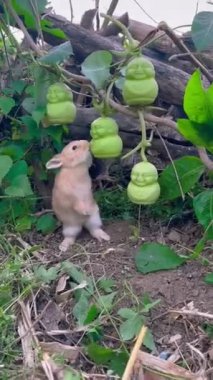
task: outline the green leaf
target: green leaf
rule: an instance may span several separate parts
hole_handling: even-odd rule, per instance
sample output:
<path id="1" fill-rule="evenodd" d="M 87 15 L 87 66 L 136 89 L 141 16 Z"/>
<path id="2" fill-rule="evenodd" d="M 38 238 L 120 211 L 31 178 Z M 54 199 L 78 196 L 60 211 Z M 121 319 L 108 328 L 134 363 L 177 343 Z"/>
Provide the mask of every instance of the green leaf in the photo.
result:
<path id="1" fill-rule="evenodd" d="M 144 322 L 144 318 L 137 314 L 137 315 L 132 318 L 128 319 L 120 325 L 119 330 L 121 337 L 123 341 L 127 341 L 131 340 L 136 336 L 137 336 L 140 331 L 142 326 Z"/>
<path id="2" fill-rule="evenodd" d="M 159 178 L 159 182 L 161 189 L 161 198 L 168 200 L 172 200 L 181 196 L 182 195 L 181 190 L 179 184 L 177 180 L 177 176 L 178 176 L 181 187 L 184 194 L 191 190 L 198 181 L 205 169 L 204 165 L 200 159 L 196 157 L 190 156 L 185 156 L 172 162 L 173 164 L 168 165 L 161 174 Z M 175 166 L 175 170 L 173 166 L 173 165 Z"/>
<path id="3" fill-rule="evenodd" d="M 151 351 L 152 351 L 156 348 L 155 345 L 153 336 L 151 331 L 149 330 L 151 329 L 147 329 L 147 331 L 144 338 L 143 343 L 143 345 L 149 349 Z"/>
<path id="4" fill-rule="evenodd" d="M 87 297 L 86 298 L 84 294 L 82 294 L 79 299 L 77 303 L 75 305 L 72 310 L 73 316 L 77 319 L 78 323 L 80 326 L 84 325 L 84 323 L 88 315 L 89 303 Z"/>
<path id="5" fill-rule="evenodd" d="M 0 99 L 0 109 L 2 113 L 6 115 L 9 114 L 9 113 L 15 105 L 16 104 L 13 98 L 7 97 L 5 96 L 1 96 Z"/>
<path id="6" fill-rule="evenodd" d="M 117 313 L 121 318 L 125 319 L 129 319 L 133 318 L 138 314 L 135 311 L 129 308 L 123 308 L 119 309 Z"/>
<path id="7" fill-rule="evenodd" d="M 196 123 L 204 124 L 212 121 L 211 113 L 208 107 L 208 103 L 206 95 L 206 90 L 204 90 L 202 83 L 200 71 L 196 70 L 191 76 L 189 80 L 185 89 L 184 100 L 183 106 L 185 112 L 190 120 Z"/>
<path id="8" fill-rule="evenodd" d="M 39 280 L 46 283 L 49 283 L 57 279 L 58 274 L 58 270 L 54 267 L 47 269 L 42 265 L 35 269 L 35 277 Z"/>
<path id="9" fill-rule="evenodd" d="M 63 132 L 63 128 L 60 126 L 51 126 L 53 127 L 43 128 L 42 131 L 42 136 L 49 136 L 55 141 L 58 143 L 61 143 L 62 139 Z"/>
<path id="10" fill-rule="evenodd" d="M 119 376 L 121 379 L 125 370 L 129 357 L 129 356 L 126 351 L 122 351 L 124 352 L 114 352 L 114 354 L 109 364 L 109 369 Z"/>
<path id="11" fill-rule="evenodd" d="M 152 301 L 151 300 L 148 294 L 144 294 L 143 298 L 142 296 L 142 301 L 141 301 L 143 309 L 143 313 L 147 313 L 153 308 L 160 303 L 160 300 Z"/>
<path id="12" fill-rule="evenodd" d="M 30 230 L 32 226 L 32 217 L 28 215 L 26 215 L 22 217 L 17 220 L 16 221 L 16 227 L 15 225 L 16 231 L 21 232 L 28 230 Z"/>
<path id="13" fill-rule="evenodd" d="M 91 295 L 94 293 L 94 288 L 92 280 L 84 273 L 76 268 L 76 266 L 71 263 L 67 261 L 66 261 L 61 264 L 62 271 L 63 271 L 69 275 L 77 284 L 82 284 L 80 283 L 86 282 L 87 286 L 87 289 Z"/>
<path id="14" fill-rule="evenodd" d="M 37 60 L 43 63 L 51 65 L 53 64 L 57 64 L 61 63 L 66 59 L 70 57 L 70 55 L 73 55 L 73 51 L 72 46 L 70 41 L 68 41 L 55 47 L 49 50 L 47 54 Z"/>
<path id="15" fill-rule="evenodd" d="M 15 92 L 16 92 L 20 95 L 22 94 L 24 90 L 27 85 L 27 83 L 23 80 L 13 80 L 10 85 L 11 89 Z"/>
<path id="16" fill-rule="evenodd" d="M 63 380 L 81 380 L 83 379 L 80 373 L 76 371 L 75 371 L 72 369 L 66 369 L 62 372 L 64 372 L 63 376 Z"/>
<path id="17" fill-rule="evenodd" d="M 11 158 L 9 156 L 5 155 L 0 155 L 0 186 L 2 181 L 2 180 L 7 174 L 11 168 L 13 164 L 13 162 Z"/>
<path id="18" fill-rule="evenodd" d="M 111 279 L 103 279 L 99 280 L 97 284 L 98 288 L 103 290 L 107 293 L 111 293 L 112 292 L 112 288 L 115 287 L 115 281 Z"/>
<path id="19" fill-rule="evenodd" d="M 44 234 L 46 234 L 50 233 L 54 231 L 57 225 L 57 222 L 53 215 L 49 214 L 45 214 L 40 217 L 39 218 L 36 224 L 36 229 Z"/>
<path id="20" fill-rule="evenodd" d="M 55 28 L 53 27 L 53 23 L 51 21 L 44 19 L 43 18 L 40 22 L 41 28 L 42 26 L 42 31 L 43 31 L 60 39 L 67 40 L 68 40 L 68 38 L 64 32 L 60 29 L 59 28 Z"/>
<path id="21" fill-rule="evenodd" d="M 46 107 L 47 102 L 46 95 L 47 97 L 47 92 L 50 85 L 58 81 L 59 77 L 59 75 L 55 75 L 57 74 L 51 72 L 45 68 L 38 65 L 34 65 L 32 68 L 32 73 L 34 80 L 35 84 L 34 91 L 35 105 L 35 109 L 43 108 Z"/>
<path id="22" fill-rule="evenodd" d="M 26 175 L 20 175 L 16 177 L 11 182 L 11 186 L 7 187 L 5 190 L 5 194 L 12 197 L 23 197 L 31 195 L 33 195 L 32 189 L 28 178 Z"/>
<path id="23" fill-rule="evenodd" d="M 178 267 L 183 264 L 185 260 L 177 255 L 176 252 L 169 247 L 165 245 L 158 243 L 144 243 L 139 249 L 135 257 L 135 261 L 136 267 L 138 271 L 144 274 L 158 271 L 163 270 L 173 269 Z"/>
<path id="24" fill-rule="evenodd" d="M 31 97 L 27 97 L 23 100 L 22 104 L 21 104 L 25 111 L 29 113 L 30 114 L 32 114 L 33 110 L 34 112 L 35 106 L 35 99 Z"/>
<path id="25" fill-rule="evenodd" d="M 35 109 L 32 113 L 32 117 L 35 122 L 36 122 L 36 123 L 38 127 L 41 121 L 44 117 L 46 112 L 46 108 L 45 107 L 41 108 L 42 107 Z"/>
<path id="26" fill-rule="evenodd" d="M 90 54 L 84 61 L 81 65 L 81 70 L 84 75 L 89 79 L 91 80 L 98 90 L 103 88 L 104 85 L 106 81 L 110 76 L 110 67 L 112 60 L 112 56 L 110 52 L 106 51 L 102 50 L 104 51 L 96 51 Z"/>
<path id="27" fill-rule="evenodd" d="M 105 295 L 100 296 L 97 301 L 98 306 L 105 311 L 107 310 L 108 311 L 112 308 L 113 304 L 113 301 L 117 293 L 118 292 L 112 292 L 112 293 Z"/>
<path id="28" fill-rule="evenodd" d="M 87 313 L 87 315 L 84 321 L 84 325 L 89 324 L 95 320 L 99 314 L 100 311 L 99 310 L 95 304 L 91 305 Z"/>
<path id="29" fill-rule="evenodd" d="M 21 160 L 14 163 L 5 177 L 5 180 L 11 182 L 13 181 L 14 177 L 21 175 L 27 175 L 28 171 L 28 166 L 25 160 Z"/>
<path id="30" fill-rule="evenodd" d="M 37 22 L 37 17 L 38 17 L 37 13 L 40 14 L 44 12 L 45 10 L 46 5 L 48 4 L 47 0 L 34 0 L 33 4 L 31 0 L 22 0 L 21 2 L 18 0 L 11 0 L 12 5 L 14 9 L 18 15 L 23 17 L 24 23 L 26 27 L 32 29 L 36 30 L 38 29 Z"/>
<path id="31" fill-rule="evenodd" d="M 195 16 L 193 20 L 191 29 L 192 39 L 194 43 L 197 50 L 200 51 L 207 49 L 211 49 L 213 46 L 213 12 L 203 11 L 202 12 L 198 12 Z"/>
<path id="32" fill-rule="evenodd" d="M 6 155 L 10 156 L 13 160 L 17 160 L 23 157 L 25 153 L 22 147 L 18 144 L 9 142 L 10 143 L 6 143 L 3 147 L 3 144 L 0 148 L 0 154 Z"/>
<path id="33" fill-rule="evenodd" d="M 23 115 L 25 116 L 20 117 L 20 119 L 23 123 L 26 128 L 25 129 L 22 134 L 22 139 L 24 139 L 27 141 L 28 141 L 39 138 L 40 134 L 40 131 L 35 121 L 32 117 L 28 115 Z"/>
<path id="34" fill-rule="evenodd" d="M 97 343 L 90 343 L 86 348 L 87 353 L 91 360 L 92 360 L 98 365 L 106 365 L 112 358 L 114 354 L 114 352 L 112 349 L 106 348 L 96 344 Z"/>
<path id="35" fill-rule="evenodd" d="M 213 122 L 211 126 L 209 125 L 205 125 L 194 123 L 187 119 L 179 119 L 177 120 L 178 126 L 178 130 L 184 137 L 184 138 L 192 143 L 196 146 L 200 147 L 204 147 L 208 150 L 213 153 Z"/>
<path id="36" fill-rule="evenodd" d="M 208 228 L 207 235 L 207 239 L 213 239 L 213 190 L 209 189 L 202 192 L 196 196 L 193 200 L 193 207 L 197 218 L 199 222 L 204 228 L 206 231 Z"/>
<path id="37" fill-rule="evenodd" d="M 213 273 L 209 273 L 204 277 L 204 281 L 208 284 L 213 285 Z"/>

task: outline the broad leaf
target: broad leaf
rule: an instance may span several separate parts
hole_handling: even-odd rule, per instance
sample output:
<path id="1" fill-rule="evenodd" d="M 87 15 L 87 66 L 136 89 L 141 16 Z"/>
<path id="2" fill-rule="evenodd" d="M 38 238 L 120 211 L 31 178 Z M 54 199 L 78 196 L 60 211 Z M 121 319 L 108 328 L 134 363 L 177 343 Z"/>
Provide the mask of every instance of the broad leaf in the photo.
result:
<path id="1" fill-rule="evenodd" d="M 156 348 L 155 346 L 154 339 L 152 333 L 150 329 L 147 329 L 147 330 L 146 334 L 144 338 L 143 345 L 149 349 L 151 351 L 152 351 Z"/>
<path id="2" fill-rule="evenodd" d="M 25 152 L 23 148 L 18 144 L 9 142 L 4 145 L 3 144 L 0 148 L 0 154 L 6 155 L 10 156 L 13 160 L 17 160 L 21 158 L 25 155 Z"/>
<path id="3" fill-rule="evenodd" d="M 194 123 L 187 119 L 178 119 L 177 121 L 178 125 L 178 129 L 180 133 L 184 136 L 184 138 L 192 143 L 196 146 L 199 147 L 203 147 L 210 151 L 212 154 L 213 152 L 213 123 L 210 125 L 205 125 Z"/>
<path id="4" fill-rule="evenodd" d="M 29 113 L 30 114 L 34 111 L 35 107 L 35 99 L 31 97 L 27 97 L 23 100 L 22 104 L 21 104 L 25 111 Z"/>
<path id="5" fill-rule="evenodd" d="M 90 343 L 86 348 L 87 353 L 91 360 L 93 360 L 96 364 L 101 365 L 106 365 L 112 358 L 114 354 L 114 352 L 112 349 L 106 348 L 95 343 Z"/>
<path id="6" fill-rule="evenodd" d="M 68 41 L 49 50 L 47 54 L 40 58 L 38 60 L 43 63 L 51 65 L 53 64 L 57 64 L 62 62 L 66 59 L 70 57 L 70 55 L 73 55 L 73 51 L 72 46 L 70 41 Z"/>
<path id="7" fill-rule="evenodd" d="M 167 246 L 159 243 L 144 243 L 139 249 L 135 257 L 135 261 L 136 267 L 138 271 L 144 274 L 158 271 L 163 270 L 167 270 L 176 268 L 183 264 L 185 260 L 176 254 L 174 250 Z"/>
<path id="8" fill-rule="evenodd" d="M 206 90 L 203 88 L 200 71 L 196 70 L 191 76 L 189 80 L 185 89 L 183 106 L 185 112 L 190 120 L 197 123 L 205 124 L 212 121 L 211 114 L 210 109 L 209 111 L 208 104 L 206 94 Z"/>
<path id="9" fill-rule="evenodd" d="M 85 320 L 87 319 L 89 307 L 89 303 L 87 297 L 84 296 L 84 294 L 82 294 L 79 299 L 77 303 L 75 305 L 72 310 L 73 315 L 77 320 L 79 325 L 84 325 Z"/>
<path id="10" fill-rule="evenodd" d="M 84 325 L 89 324 L 94 321 L 97 317 L 99 315 L 100 311 L 96 306 L 94 303 L 93 305 L 91 305 L 87 312 L 87 313 L 86 317 L 84 321 Z"/>
<path id="11" fill-rule="evenodd" d="M 194 43 L 197 50 L 200 51 L 207 49 L 212 49 L 213 47 L 213 12 L 204 11 L 196 14 L 193 20 L 191 29 L 192 39 Z"/>
<path id="12" fill-rule="evenodd" d="M 131 340 L 136 336 L 138 335 L 144 322 L 144 318 L 137 314 L 137 315 L 132 318 L 128 319 L 120 325 L 119 330 L 121 337 L 121 338 L 123 341 L 127 341 Z"/>
<path id="13" fill-rule="evenodd" d="M 210 190 L 206 190 L 197 195 L 193 200 L 193 205 L 196 216 L 199 222 L 204 228 L 205 230 L 208 229 L 207 234 L 207 238 L 209 239 L 213 239 L 213 191 L 211 188 Z"/>
<path id="14" fill-rule="evenodd" d="M 13 92 L 17 92 L 20 96 L 22 94 L 24 90 L 27 85 L 27 83 L 23 80 L 15 80 L 11 82 L 10 87 L 13 91 Z"/>
<path id="15" fill-rule="evenodd" d="M 106 81 L 110 76 L 110 67 L 112 60 L 112 56 L 110 52 L 106 51 L 102 50 L 104 51 L 97 51 L 90 54 L 84 61 L 81 65 L 81 70 L 84 75 L 93 82 L 97 89 L 102 89 Z"/>
<path id="16" fill-rule="evenodd" d="M 7 174 L 11 168 L 13 164 L 13 163 L 12 159 L 10 157 L 5 155 L 1 155 L 0 158 L 0 185 L 2 181 L 2 180 Z"/>
<path id="17" fill-rule="evenodd" d="M 5 178 L 6 181 L 12 182 L 15 177 L 21 175 L 27 175 L 28 171 L 28 166 L 25 160 L 22 160 L 15 162 L 10 169 Z"/>
<path id="18" fill-rule="evenodd" d="M 13 98 L 7 97 L 5 96 L 1 96 L 0 99 L 0 109 L 2 113 L 6 115 L 9 114 L 9 113 L 15 105 L 16 104 Z"/>
<path id="19" fill-rule="evenodd" d="M 33 195 L 32 189 L 28 178 L 26 175 L 20 175 L 16 177 L 15 177 L 11 183 L 11 186 L 7 187 L 5 190 L 5 194 L 12 197 L 23 197 Z"/>
<path id="20" fill-rule="evenodd" d="M 109 311 L 112 307 L 113 305 L 113 301 L 117 293 L 118 292 L 113 292 L 111 293 L 106 295 L 102 295 L 98 298 L 97 303 L 99 307 L 105 311 L 105 310 Z"/>
<path id="21" fill-rule="evenodd" d="M 34 78 L 35 84 L 34 91 L 35 105 L 35 109 L 43 108 L 46 107 L 47 101 L 46 97 L 49 86 L 58 81 L 59 77 L 59 75 L 54 74 L 56 73 L 51 73 L 50 71 L 45 68 L 38 65 L 34 65 L 32 69 L 32 74 Z"/>
<path id="22" fill-rule="evenodd" d="M 43 282 L 48 283 L 52 282 L 52 281 L 56 280 L 56 279 L 58 275 L 58 271 L 55 267 L 51 267 L 48 269 L 47 269 L 42 265 L 35 269 L 35 274 L 36 278 Z"/>
<path id="23" fill-rule="evenodd" d="M 57 222 L 54 216 L 50 214 L 44 214 L 46 215 L 42 215 L 38 220 L 36 226 L 37 231 L 44 233 L 42 234 L 47 234 L 53 232 L 55 229 L 57 225 Z"/>
<path id="24" fill-rule="evenodd" d="M 122 308 L 118 310 L 117 314 L 124 319 L 129 319 L 133 318 L 138 314 L 135 311 L 129 308 Z"/>
<path id="25" fill-rule="evenodd" d="M 55 28 L 53 27 L 53 23 L 51 21 L 44 19 L 42 19 L 40 23 L 41 27 L 44 32 L 54 36 L 55 37 L 56 37 L 63 40 L 68 40 L 68 38 L 64 32 L 60 29 L 59 28 Z"/>
<path id="26" fill-rule="evenodd" d="M 87 286 L 87 288 L 86 288 L 90 294 L 93 294 L 94 292 L 94 288 L 92 280 L 89 276 L 88 278 L 87 275 L 83 272 L 77 269 L 76 266 L 71 263 L 67 261 L 64 261 L 61 266 L 62 266 L 62 270 L 70 276 L 76 283 L 81 284 L 82 282 L 86 282 Z"/>
<path id="27" fill-rule="evenodd" d="M 181 196 L 183 191 L 184 194 L 191 190 L 198 181 L 205 169 L 204 165 L 200 159 L 196 157 L 190 156 L 186 156 L 174 161 L 173 164 L 168 165 L 161 174 L 159 178 L 159 182 L 161 189 L 161 199 L 171 200 L 177 198 Z M 178 183 L 177 176 L 179 180 Z"/>
<path id="28" fill-rule="evenodd" d="M 30 230 L 32 226 L 32 222 L 33 220 L 31 216 L 27 215 L 26 215 L 22 217 L 17 220 L 16 221 L 16 225 L 15 227 L 16 231 L 21 232 L 28 230 Z"/>
<path id="29" fill-rule="evenodd" d="M 40 131 L 35 121 L 32 117 L 28 115 L 25 115 L 20 117 L 20 120 L 23 122 L 24 126 L 22 134 L 22 139 L 24 139 L 27 141 L 29 141 L 38 138 L 40 135 Z"/>
<path id="30" fill-rule="evenodd" d="M 209 273 L 204 277 L 204 281 L 208 284 L 213 285 L 213 273 Z"/>

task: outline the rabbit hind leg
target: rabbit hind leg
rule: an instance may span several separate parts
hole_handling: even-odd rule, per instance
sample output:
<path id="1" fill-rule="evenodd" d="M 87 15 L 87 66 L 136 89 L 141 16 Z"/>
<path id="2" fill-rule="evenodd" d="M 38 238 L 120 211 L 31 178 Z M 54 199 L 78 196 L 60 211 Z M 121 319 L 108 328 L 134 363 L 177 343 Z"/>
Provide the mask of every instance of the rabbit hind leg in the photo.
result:
<path id="1" fill-rule="evenodd" d="M 100 243 L 103 240 L 108 241 L 110 240 L 110 236 L 101 228 L 102 224 L 101 218 L 100 217 L 99 210 L 97 210 L 91 215 L 90 215 L 88 219 L 84 225 L 93 237 L 97 239 Z"/>
<path id="2" fill-rule="evenodd" d="M 70 246 L 74 244 L 77 236 L 81 231 L 82 227 L 80 226 L 72 226 L 64 225 L 63 228 L 63 234 L 64 238 L 60 245 L 59 246 L 60 251 L 65 252 L 69 249 Z"/>

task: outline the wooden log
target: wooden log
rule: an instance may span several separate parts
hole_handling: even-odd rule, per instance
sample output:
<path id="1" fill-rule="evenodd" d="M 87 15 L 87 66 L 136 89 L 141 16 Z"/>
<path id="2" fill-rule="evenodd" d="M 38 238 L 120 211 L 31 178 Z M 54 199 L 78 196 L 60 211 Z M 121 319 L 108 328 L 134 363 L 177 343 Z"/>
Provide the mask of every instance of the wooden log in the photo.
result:
<path id="1" fill-rule="evenodd" d="M 88 55 L 97 50 L 106 50 L 110 51 L 114 50 L 118 51 L 122 51 L 122 45 L 116 40 L 104 37 L 98 34 L 93 31 L 87 30 L 78 25 L 63 21 L 55 15 L 48 15 L 46 18 L 51 21 L 54 27 L 62 29 L 70 39 L 72 45 L 76 60 L 81 63 Z M 155 66 L 156 76 L 159 86 L 159 97 L 165 102 L 169 104 L 182 105 L 183 97 L 185 86 L 190 76 L 183 71 L 165 63 L 159 61 L 153 58 L 149 58 Z M 45 41 L 52 45 L 58 45 L 59 39 L 56 37 L 44 32 Z"/>

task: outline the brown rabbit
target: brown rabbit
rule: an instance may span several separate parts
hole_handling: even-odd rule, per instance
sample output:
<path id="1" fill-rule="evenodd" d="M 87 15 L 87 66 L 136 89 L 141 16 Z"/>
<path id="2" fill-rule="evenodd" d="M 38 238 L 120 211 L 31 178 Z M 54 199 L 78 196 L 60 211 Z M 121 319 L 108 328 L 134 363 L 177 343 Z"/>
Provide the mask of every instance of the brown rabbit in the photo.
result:
<path id="1" fill-rule="evenodd" d="M 73 141 L 64 147 L 61 153 L 56 155 L 46 163 L 46 169 L 53 169 L 60 168 L 60 172 L 56 175 L 52 197 L 52 206 L 57 218 L 63 223 L 63 233 L 64 239 L 59 247 L 61 251 L 65 251 L 74 243 L 77 236 L 84 226 L 89 231 L 91 235 L 99 241 L 104 240 L 110 240 L 110 237 L 101 229 L 102 223 L 99 212 L 99 208 L 93 197 L 92 190 L 92 184 L 89 172 L 89 168 L 92 164 L 92 157 L 89 150 L 89 142 L 85 140 L 81 140 L 77 141 Z"/>

